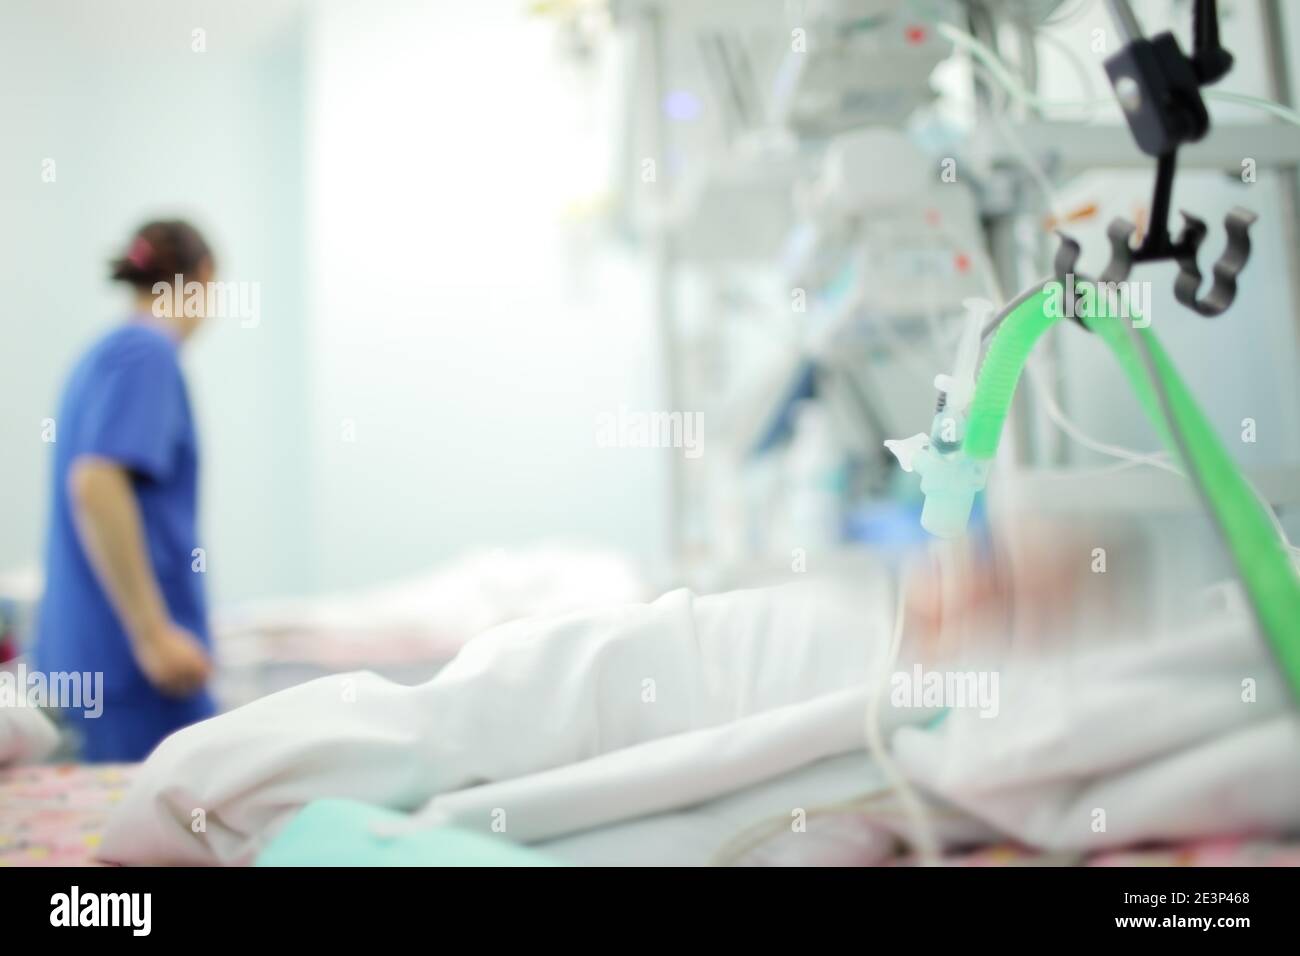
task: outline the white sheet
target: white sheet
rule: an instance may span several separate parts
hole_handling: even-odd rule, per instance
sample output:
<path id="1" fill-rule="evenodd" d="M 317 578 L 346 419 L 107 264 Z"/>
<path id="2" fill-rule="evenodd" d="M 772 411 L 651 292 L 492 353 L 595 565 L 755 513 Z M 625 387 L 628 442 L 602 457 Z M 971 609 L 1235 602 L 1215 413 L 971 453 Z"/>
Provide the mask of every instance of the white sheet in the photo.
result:
<path id="1" fill-rule="evenodd" d="M 545 616 L 644 601 L 650 594 L 644 579 L 627 559 L 613 552 L 548 544 L 530 548 L 476 552 L 381 586 L 311 598 L 261 600 L 221 610 L 215 628 L 222 655 L 237 663 L 287 650 L 310 656 L 313 647 L 326 642 L 335 656 L 351 645 L 360 657 L 397 646 L 408 657 L 419 647 L 441 659 L 449 658 L 469 639 L 502 622 L 530 616 Z"/>
<path id="2" fill-rule="evenodd" d="M 104 838 L 102 857 L 128 863 L 246 863 L 304 802 L 322 796 L 347 797 L 412 811 L 434 798 L 423 824 L 444 820 L 484 829 L 503 819 L 507 838 L 592 848 L 577 831 L 652 813 L 668 829 L 690 825 L 662 811 L 713 800 L 842 754 L 848 760 L 861 745 L 866 685 L 874 688 L 893 615 L 891 588 L 882 574 L 853 594 L 807 585 L 696 598 L 677 591 L 651 604 L 502 626 L 472 642 L 455 662 L 428 684 L 405 689 L 364 673 L 310 682 L 178 733 L 150 758 Z M 977 828 L 1048 848 L 1098 849 L 1141 840 L 1300 829 L 1300 742 L 1290 701 L 1247 622 L 1236 616 L 1168 637 L 1107 644 L 1088 653 L 1007 662 L 1000 675 L 997 717 L 983 718 L 979 708 L 953 710 L 937 729 L 902 728 L 893 738 L 898 761 L 931 795 L 966 811 Z M 886 727 L 924 720 L 925 711 L 887 714 Z M 619 823 L 604 832 L 649 834 L 645 824 Z M 1255 680 L 1253 703 L 1242 700 L 1245 679 Z M 192 828 L 199 810 L 207 825 Z"/>
<path id="3" fill-rule="evenodd" d="M 509 808 L 509 833 L 514 840 L 530 843 L 717 798 L 830 757 L 861 752 L 864 745 L 863 715 L 869 698 L 866 687 L 855 687 L 694 731 L 669 735 L 527 776 L 490 783 L 435 797 L 405 828 L 448 824 L 492 833 L 504 808 Z M 919 723 L 935 715 L 930 711 L 907 712 L 906 717 Z"/>
<path id="4" fill-rule="evenodd" d="M 875 575 L 846 594 L 816 583 L 698 598 L 682 590 L 649 604 L 507 624 L 476 638 L 433 680 L 417 687 L 399 687 L 370 674 L 351 674 L 309 682 L 179 732 L 162 744 L 141 769 L 130 795 L 110 822 L 100 853 L 106 860 L 140 863 L 247 863 L 303 803 L 321 796 L 343 796 L 413 811 L 434 795 L 526 776 L 672 735 L 709 728 L 863 685 L 883 651 L 893 610 L 888 576 Z M 809 751 L 808 762 L 825 754 Z"/>
<path id="5" fill-rule="evenodd" d="M 1232 615 L 1204 623 L 1194 630 L 1102 648 L 1078 656 L 1008 662 L 1001 676 L 1001 709 L 997 720 L 983 720 L 973 710 L 953 711 L 936 732 L 901 729 L 892 740 L 898 763 L 915 781 L 1025 844 L 1050 849 L 1097 850 L 1151 840 L 1181 840 L 1227 834 L 1292 832 L 1300 830 L 1300 717 L 1262 642 L 1242 616 Z"/>

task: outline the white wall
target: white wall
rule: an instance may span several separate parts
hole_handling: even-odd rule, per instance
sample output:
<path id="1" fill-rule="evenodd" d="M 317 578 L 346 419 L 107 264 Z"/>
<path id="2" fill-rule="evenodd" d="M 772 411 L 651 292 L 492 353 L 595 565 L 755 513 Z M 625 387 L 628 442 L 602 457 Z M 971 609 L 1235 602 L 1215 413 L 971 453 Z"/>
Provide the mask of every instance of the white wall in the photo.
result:
<path id="1" fill-rule="evenodd" d="M 607 254 L 575 262 L 562 220 L 565 204 L 601 188 L 612 137 L 603 103 L 585 97 L 556 65 L 552 24 L 525 18 L 520 4 L 506 0 L 473 3 L 338 0 L 318 6 L 310 43 L 309 228 L 313 294 L 311 298 L 314 522 L 321 583 L 329 588 L 379 580 L 476 547 L 517 544 L 553 537 L 604 543 L 652 560 L 663 553 L 665 452 L 596 448 L 594 418 L 605 409 L 654 408 L 657 385 L 645 276 L 634 262 Z M 350 421 L 356 441 L 343 440 Z M 617 97 L 612 79 L 602 88 Z"/>
<path id="2" fill-rule="evenodd" d="M 62 379 L 78 352 L 125 313 L 125 294 L 105 281 L 106 264 L 142 219 L 162 212 L 189 215 L 215 240 L 223 279 L 261 282 L 263 320 L 255 330 L 217 321 L 189 349 L 192 389 L 203 435 L 203 522 L 217 601 L 362 584 L 420 568 L 468 549 L 557 538 L 605 543 L 652 561 L 662 553 L 664 452 L 596 448 L 595 416 L 619 406 L 653 407 L 656 383 L 645 279 L 631 253 L 581 255 L 563 221 L 566 202 L 591 199 L 606 180 L 611 105 L 555 65 L 553 25 L 527 19 L 519 4 L 338 0 L 231 0 L 177 4 L 161 0 L 7 0 L 0 14 L 0 186 L 1 448 L 0 571 L 38 562 L 46 517 L 49 448 L 41 442 L 40 420 L 53 416 Z M 41 183 L 41 162 L 56 160 L 56 182 Z M 357 442 L 341 441 L 343 418 L 355 420 Z M 206 53 L 191 49 L 195 28 L 206 29 Z"/>

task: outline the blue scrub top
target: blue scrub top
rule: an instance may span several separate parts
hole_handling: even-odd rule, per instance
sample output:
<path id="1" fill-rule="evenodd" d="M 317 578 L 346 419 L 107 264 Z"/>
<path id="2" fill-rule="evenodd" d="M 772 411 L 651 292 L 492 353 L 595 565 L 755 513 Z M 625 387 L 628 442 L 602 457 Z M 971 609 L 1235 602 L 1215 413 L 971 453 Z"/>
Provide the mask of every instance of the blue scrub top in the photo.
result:
<path id="1" fill-rule="evenodd" d="M 152 687 L 134 659 L 125 633 L 82 548 L 75 526 L 68 487 L 69 470 L 81 455 L 115 460 L 131 472 L 152 566 L 172 619 L 210 646 L 203 573 L 193 570 L 197 533 L 197 440 L 176 344 L 168 333 L 141 318 L 114 329 L 92 346 L 75 367 L 65 387 L 55 425 L 52 501 L 47 543 L 45 591 L 38 617 L 35 656 L 38 669 L 48 672 L 102 672 L 104 707 L 98 718 L 72 711 L 82 733 L 85 759 L 93 761 L 141 760 L 161 739 L 177 728 L 211 715 L 216 710 L 206 690 L 180 700 L 164 696 Z"/>

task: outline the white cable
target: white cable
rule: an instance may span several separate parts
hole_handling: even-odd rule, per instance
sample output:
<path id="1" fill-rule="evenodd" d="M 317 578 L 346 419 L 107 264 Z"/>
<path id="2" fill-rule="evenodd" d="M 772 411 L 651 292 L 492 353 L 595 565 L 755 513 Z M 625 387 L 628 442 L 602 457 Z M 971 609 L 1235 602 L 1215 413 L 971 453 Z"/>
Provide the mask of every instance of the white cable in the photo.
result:
<path id="1" fill-rule="evenodd" d="M 1010 71 L 997 53 L 974 36 L 950 23 L 941 21 L 935 24 L 938 33 L 954 45 L 968 53 L 988 70 L 994 80 L 1010 95 L 1034 109 L 1046 112 L 1052 109 L 1076 109 L 1091 110 L 1104 101 L 1093 99 L 1076 102 L 1047 100 L 1028 90 Z"/>
<path id="2" fill-rule="evenodd" d="M 867 751 L 884 776 L 887 789 L 893 793 L 908 822 L 912 835 L 912 844 L 922 865 L 939 865 L 942 861 L 927 807 L 889 753 L 881 728 L 881 717 L 889 685 L 900 654 L 905 621 L 906 577 L 900 573 L 893 629 L 874 693 L 870 694 L 864 724 Z M 779 815 L 752 824 L 731 838 L 718 849 L 710 861 L 711 866 L 731 866 L 789 824 L 789 816 Z M 870 793 L 862 797 L 811 808 L 807 816 L 844 812 L 865 811 L 878 797 L 879 793 Z M 951 581 L 941 580 L 941 587 L 951 587 Z M 945 617 L 940 613 L 941 629 Z"/>
<path id="3" fill-rule="evenodd" d="M 1242 478 L 1262 506 L 1283 546 L 1293 557 L 1300 557 L 1300 548 L 1292 544 L 1286 531 L 1274 507 L 1267 499 L 1262 492 L 1243 472 Z"/>
<path id="4" fill-rule="evenodd" d="M 1045 112 L 1055 109 L 1091 110 L 1109 101 L 1102 99 L 1090 99 L 1076 102 L 1048 100 L 1029 90 L 1012 74 L 997 52 L 969 33 L 948 22 L 940 21 L 935 24 L 936 31 L 955 46 L 967 52 L 987 69 L 995 81 L 1011 96 L 1037 110 Z M 1260 110 L 1293 125 L 1300 126 L 1300 112 L 1277 102 L 1266 98 L 1226 90 L 1208 89 L 1202 93 L 1206 99 L 1239 104 Z"/>
<path id="5" fill-rule="evenodd" d="M 938 845 L 923 802 L 889 753 L 881 728 L 881 717 L 890 682 L 899 657 L 905 620 L 906 584 L 904 576 L 900 575 L 893 632 L 884 665 L 879 676 L 875 693 L 871 696 L 866 715 L 865 734 L 868 750 L 885 777 L 910 823 L 913 841 L 922 865 L 937 865 L 940 860 Z M 941 630 L 944 619 L 941 613 Z"/>
<path id="6" fill-rule="evenodd" d="M 1031 383 L 1049 418 L 1065 434 L 1084 447 L 1132 465 L 1147 465 L 1184 477 L 1183 471 L 1169 462 L 1164 452 L 1143 453 L 1101 441 L 1092 437 L 1070 419 L 1060 407 L 1051 393 L 1050 386 L 1041 378 L 1042 372 L 1035 357 L 1031 356 L 1026 366 Z"/>
<path id="7" fill-rule="evenodd" d="M 1263 111 L 1293 125 L 1300 126 L 1300 112 L 1294 109 L 1269 99 L 1231 91 L 1212 89 L 1203 91 L 1203 96 L 1208 99 L 1244 105 Z"/>
<path id="8" fill-rule="evenodd" d="M 1078 54 L 1076 49 L 1048 30 L 1040 30 L 1035 37 L 1044 41 L 1064 56 L 1073 68 L 1085 98 L 1087 119 L 1094 118 L 1097 108 L 1106 101 L 1096 95 L 1096 89 L 1085 62 Z"/>
<path id="9" fill-rule="evenodd" d="M 1040 163 L 1035 159 L 1023 140 L 1006 121 L 1006 99 L 998 107 L 992 111 L 991 116 L 995 127 L 1019 159 L 1044 196 L 1049 210 L 1057 221 L 1064 221 L 1065 214 L 1058 195 L 1047 173 Z M 990 75 L 990 71 L 982 67 L 977 67 L 977 71 L 984 75 Z"/>

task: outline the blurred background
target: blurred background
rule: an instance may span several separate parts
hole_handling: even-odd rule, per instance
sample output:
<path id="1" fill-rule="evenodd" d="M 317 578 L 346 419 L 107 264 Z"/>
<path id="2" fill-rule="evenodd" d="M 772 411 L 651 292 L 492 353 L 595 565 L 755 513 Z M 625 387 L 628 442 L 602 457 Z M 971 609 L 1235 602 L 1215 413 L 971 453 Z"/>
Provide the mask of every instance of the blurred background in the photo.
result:
<path id="1" fill-rule="evenodd" d="M 671 679 L 703 675 L 680 722 L 668 702 L 644 727 L 694 729 L 805 695 L 812 713 L 882 654 L 879 686 L 823 725 L 796 719 L 770 735 L 785 775 L 798 727 L 816 746 L 866 748 L 808 768 L 812 791 L 774 789 L 776 831 L 854 798 L 861 817 L 783 859 L 836 864 L 902 855 L 905 817 L 920 860 L 939 851 L 907 780 L 941 801 L 940 829 L 962 808 L 992 831 L 952 838 L 1000 863 L 1172 841 L 1159 862 L 1299 862 L 1295 722 L 1280 678 L 1300 690 L 1295 578 L 1300 498 L 1300 2 L 1223 0 L 1216 6 L 1233 70 L 1204 92 L 1212 129 L 1179 151 L 1169 226 L 1185 208 L 1208 224 L 1202 272 L 1225 251 L 1224 215 L 1237 206 L 1257 216 L 1233 308 L 1207 319 L 1175 301 L 1172 260 L 1134 272 L 1142 314 L 1277 525 L 1281 548 L 1242 487 L 1229 524 L 1252 533 L 1248 596 L 1195 488 L 1154 430 L 1102 335 L 1061 320 L 1035 345 L 967 534 L 946 541 L 922 531 L 923 495 L 886 442 L 968 473 L 986 461 L 940 435 L 945 408 L 962 419 L 989 314 L 1052 278 L 1063 232 L 1081 243 L 1080 273 L 1097 276 L 1112 254 L 1106 228 L 1119 217 L 1151 235 L 1155 160 L 1138 150 L 1103 65 L 1127 43 L 1109 0 L 6 0 L 0 3 L 0 699 L 45 680 L 63 699 L 0 709 L 0 762 L 48 758 L 49 766 L 0 768 L 0 862 L 89 863 L 140 759 L 171 731 L 224 710 L 163 790 L 240 826 L 261 812 L 204 798 L 203 780 L 237 767 L 231 793 L 283 811 L 294 802 L 293 739 L 332 782 L 311 793 L 413 796 L 406 705 L 370 689 L 356 720 L 335 715 L 332 680 L 268 702 L 258 698 L 323 675 L 368 670 L 407 685 L 428 679 L 494 624 L 652 600 L 682 585 L 716 598 L 514 628 L 426 698 L 483 782 L 476 747 L 516 772 L 565 757 L 635 739 L 649 681 L 624 679 L 662 648 Z M 167 430 L 93 416 L 169 385 L 172 373 L 120 375 L 146 348 L 132 327 L 61 410 L 60 395 L 79 356 L 132 315 L 131 295 L 108 276 L 138 248 L 171 265 L 137 228 L 179 216 L 212 240 L 219 281 L 252 293 L 253 313 L 209 316 L 181 354 L 200 438 L 199 560 L 190 561 L 188 435 L 178 428 L 157 468 L 138 449 Z M 694 755 L 673 773 L 690 803 L 726 777 L 716 741 L 744 759 L 743 788 L 620 845 L 587 832 L 587 860 L 656 860 L 765 858 L 749 743 L 673 731 Z M 1141 28 L 1192 49 L 1192 0 L 1132 0 Z M 530 720 L 553 695 L 579 702 L 540 755 L 504 721 Z M 167 816 L 192 851 L 189 809 L 139 796 L 148 832 L 119 841 L 145 850 Z M 969 675 L 993 700 L 894 698 L 897 677 L 920 694 L 923 663 L 944 691 Z M 147 310 L 152 274 L 139 264 L 134 320 L 175 337 L 185 322 Z M 435 702 L 495 702 L 494 676 L 513 693 L 499 724 Z M 263 789 L 244 747 L 274 723 Z M 75 492 L 83 464 L 116 499 Z M 166 589 L 123 585 L 147 560 Z M 1249 642 L 1248 598 L 1273 650 Z M 617 766 L 671 769 L 659 749 Z M 612 799 L 586 761 L 600 821 Z M 847 589 L 770 588 L 824 576 Z M 1226 851 L 1217 841 L 1246 835 L 1269 844 Z M 1114 830 L 1096 830 L 1092 807 L 1112 807 Z M 143 545 L 128 520 L 148 502 Z"/>
<path id="2" fill-rule="evenodd" d="M 7 0 L 0 18 L 0 316 L 0 448 L 4 448 L 0 565 L 10 595 L 37 594 L 50 450 L 41 433 L 73 357 L 127 309 L 104 265 L 135 226 L 157 214 L 187 215 L 214 240 L 222 279 L 259 284 L 259 322 L 211 321 L 186 359 L 203 440 L 203 515 L 210 586 L 217 608 L 379 587 L 473 555 L 562 546 L 616 554 L 651 592 L 680 582 L 707 589 L 769 579 L 807 556 L 904 547 L 916 539 L 917 494 L 881 443 L 929 428 L 934 374 L 950 367 L 968 296 L 1011 295 L 1049 272 L 1058 226 L 1082 240 L 1088 270 L 1105 262 L 1104 226 L 1116 215 L 1142 219 L 1150 198 L 1151 162 L 1134 148 L 1100 64 L 1119 42 L 1104 3 L 1067 0 L 781 2 L 777 0 L 442 3 L 437 0 Z M 1231 314 L 1208 322 L 1173 303 L 1171 264 L 1151 268 L 1153 322 L 1222 435 L 1253 434 L 1230 447 L 1289 524 L 1300 487 L 1298 130 L 1278 116 L 1238 102 L 1212 101 L 1215 132 L 1186 153 L 1173 198 L 1213 224 L 1206 259 L 1222 250 L 1221 215 L 1235 203 L 1258 211 L 1254 256 Z M 1226 573 L 1190 490 L 1159 469 L 1117 468 L 1097 443 L 1148 453 L 1159 446 L 1104 349 L 1074 328 L 1060 328 L 1042 356 L 1035 394 L 1018 398 L 1000 488 L 1017 501 L 1091 526 L 1158 527 L 1140 561 L 1173 575 Z M 1300 93 L 1300 15 L 1285 2 L 1233 0 L 1220 4 L 1234 92 L 1292 104 Z M 699 415 L 703 454 L 601 442 L 598 425 L 623 411 Z M 1170 28 L 1188 45 L 1189 3 L 1154 0 L 1136 5 L 1148 31 Z M 940 22 L 997 54 L 993 69 Z M 997 68 L 1033 94 L 1010 93 Z M 1094 442 L 1075 440 L 1051 408 Z"/>
<path id="3" fill-rule="evenodd" d="M 595 62 L 572 62 L 558 50 L 556 25 L 509 2 L 465 6 L 435 3 L 129 2 L 8 3 L 0 32 L 5 139 L 1 175 L 4 334 L 0 444 L 6 449 L 0 568 L 37 564 L 44 524 L 48 457 L 39 422 L 53 416 L 60 381 L 87 341 L 126 314 L 124 294 L 106 281 L 107 262 L 138 223 L 158 214 L 185 214 L 211 235 L 223 279 L 261 284 L 261 323 L 212 322 L 188 358 L 204 450 L 204 529 L 209 538 L 210 583 L 220 601 L 381 581 L 472 547 L 526 543 L 555 536 L 603 542 L 651 559 L 664 554 L 664 470 L 654 455 L 603 455 L 593 441 L 593 418 L 602 408 L 662 406 L 648 272 L 631 244 L 594 244 L 590 220 L 610 195 L 620 82 L 615 51 Z M 44 159 L 55 161 L 56 181 L 41 180 Z"/>

